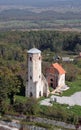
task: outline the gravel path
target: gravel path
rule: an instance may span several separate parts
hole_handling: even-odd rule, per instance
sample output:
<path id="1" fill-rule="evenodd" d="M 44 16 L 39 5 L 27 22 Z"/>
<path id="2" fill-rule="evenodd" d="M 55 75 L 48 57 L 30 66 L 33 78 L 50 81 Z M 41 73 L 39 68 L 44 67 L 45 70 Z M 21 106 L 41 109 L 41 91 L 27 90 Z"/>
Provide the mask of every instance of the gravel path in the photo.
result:
<path id="1" fill-rule="evenodd" d="M 81 106 L 81 92 L 76 92 L 76 93 L 68 97 L 64 96 L 61 96 L 63 97 L 53 95 L 49 98 L 41 101 L 40 104 L 43 105 L 52 106 L 51 102 L 50 104 L 50 99 L 54 100 L 55 99 L 57 100 L 55 101 L 61 104 L 68 104 L 70 106 L 78 105 Z"/>

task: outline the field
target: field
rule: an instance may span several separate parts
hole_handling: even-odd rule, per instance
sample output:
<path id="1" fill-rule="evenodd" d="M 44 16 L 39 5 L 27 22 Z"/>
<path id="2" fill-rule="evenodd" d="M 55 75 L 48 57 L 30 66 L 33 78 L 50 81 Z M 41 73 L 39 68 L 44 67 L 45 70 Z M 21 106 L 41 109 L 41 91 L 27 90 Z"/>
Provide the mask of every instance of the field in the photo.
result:
<path id="1" fill-rule="evenodd" d="M 0 20 L 0 30 L 17 30 L 15 29 L 19 30 L 23 30 L 21 29 L 25 30 L 32 29 L 32 30 L 39 29 L 46 29 L 50 30 L 48 29 L 58 30 L 62 30 L 66 31 L 69 30 L 67 31 L 72 30 L 77 31 L 81 31 L 81 20 L 55 20 L 49 21 L 51 20 L 45 20 L 47 21 L 43 20 L 39 21 L 38 19 L 38 21 L 30 20 L 32 21 L 28 20 L 23 21 L 25 20 L 12 20 L 10 21 L 5 21 L 1 22 Z"/>
<path id="2" fill-rule="evenodd" d="M 63 30 L 74 30 L 81 31 L 81 9 L 80 5 L 79 7 L 74 6 L 73 8 L 69 8 L 71 7 L 67 5 L 64 5 L 64 7 L 59 5 L 54 5 L 54 7 L 36 7 L 20 6 L 0 6 L 0 30 L 22 30 L 38 29 L 42 29 Z"/>

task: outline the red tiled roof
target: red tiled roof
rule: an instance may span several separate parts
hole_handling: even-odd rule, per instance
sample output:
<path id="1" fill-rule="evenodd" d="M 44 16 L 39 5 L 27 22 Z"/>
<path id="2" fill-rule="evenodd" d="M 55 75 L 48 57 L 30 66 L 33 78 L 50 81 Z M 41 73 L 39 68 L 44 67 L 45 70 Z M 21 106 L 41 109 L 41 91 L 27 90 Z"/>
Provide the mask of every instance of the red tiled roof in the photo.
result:
<path id="1" fill-rule="evenodd" d="M 58 74 L 65 74 L 66 73 L 64 69 L 63 70 L 62 66 L 57 63 L 55 63 L 51 65 L 60 73 Z"/>

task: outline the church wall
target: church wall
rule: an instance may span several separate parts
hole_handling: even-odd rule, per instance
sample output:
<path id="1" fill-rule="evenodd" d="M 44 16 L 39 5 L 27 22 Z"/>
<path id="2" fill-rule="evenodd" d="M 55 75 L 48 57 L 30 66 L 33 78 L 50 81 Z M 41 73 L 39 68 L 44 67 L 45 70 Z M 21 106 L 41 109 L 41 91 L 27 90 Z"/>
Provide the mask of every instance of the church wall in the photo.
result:
<path id="1" fill-rule="evenodd" d="M 59 75 L 58 82 L 58 86 L 61 87 L 65 85 L 65 74 L 61 74 L 63 75 Z"/>

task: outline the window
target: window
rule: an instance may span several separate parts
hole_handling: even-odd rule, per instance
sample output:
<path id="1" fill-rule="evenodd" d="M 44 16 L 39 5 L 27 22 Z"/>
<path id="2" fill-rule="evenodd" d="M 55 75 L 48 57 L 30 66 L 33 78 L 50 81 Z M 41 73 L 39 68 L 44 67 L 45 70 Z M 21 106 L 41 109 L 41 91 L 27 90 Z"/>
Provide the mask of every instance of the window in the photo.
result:
<path id="1" fill-rule="evenodd" d="M 39 57 L 39 61 L 41 58 L 42 57 Z"/>
<path id="2" fill-rule="evenodd" d="M 30 57 L 30 61 L 32 61 L 32 57 Z"/>
<path id="3" fill-rule="evenodd" d="M 31 91 L 30 93 L 30 97 L 34 96 L 33 95 Z"/>
<path id="4" fill-rule="evenodd" d="M 53 89 L 53 83 L 50 83 L 50 85 Z"/>
<path id="5" fill-rule="evenodd" d="M 32 76 L 30 76 L 30 80 L 32 80 Z"/>
<path id="6" fill-rule="evenodd" d="M 39 95 L 41 98 L 41 92 L 40 90 Z"/>
<path id="7" fill-rule="evenodd" d="M 53 79 L 51 79 L 49 80 L 53 82 Z"/>

